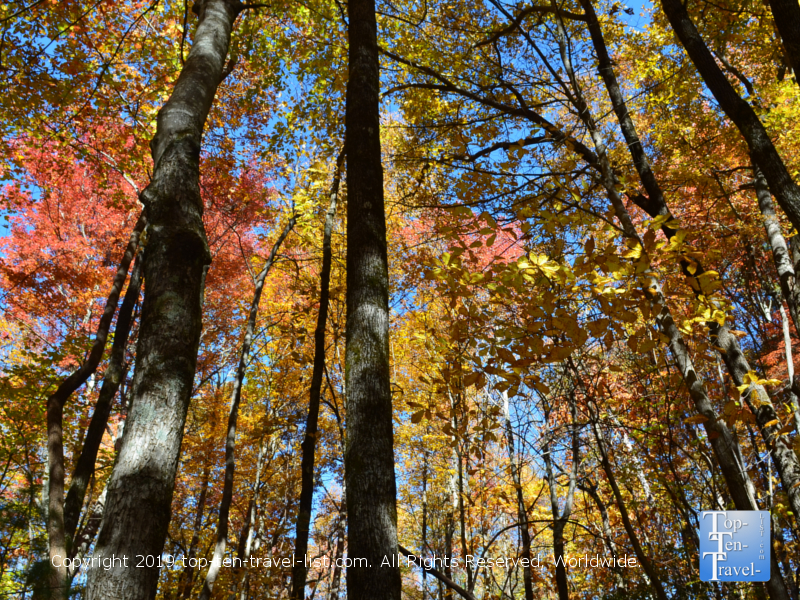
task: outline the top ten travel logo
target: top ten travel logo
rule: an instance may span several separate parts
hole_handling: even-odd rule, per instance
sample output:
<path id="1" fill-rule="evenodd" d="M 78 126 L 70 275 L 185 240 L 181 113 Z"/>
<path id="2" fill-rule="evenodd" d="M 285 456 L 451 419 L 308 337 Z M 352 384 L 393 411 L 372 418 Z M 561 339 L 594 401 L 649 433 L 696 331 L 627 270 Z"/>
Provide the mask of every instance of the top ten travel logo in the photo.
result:
<path id="1" fill-rule="evenodd" d="M 769 580 L 770 572 L 771 533 L 769 511 L 703 511 L 700 517 L 700 577 L 702 581 L 764 582 Z"/>

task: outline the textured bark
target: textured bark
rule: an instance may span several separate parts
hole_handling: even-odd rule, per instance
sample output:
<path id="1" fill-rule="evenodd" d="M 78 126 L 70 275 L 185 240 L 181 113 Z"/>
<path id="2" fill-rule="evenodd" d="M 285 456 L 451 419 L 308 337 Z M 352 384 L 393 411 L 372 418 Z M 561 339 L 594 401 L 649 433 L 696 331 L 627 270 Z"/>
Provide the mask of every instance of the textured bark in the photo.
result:
<path id="1" fill-rule="evenodd" d="M 225 469 L 223 491 L 219 506 L 215 548 L 200 596 L 200 600 L 209 600 L 214 584 L 221 568 L 227 544 L 230 508 L 232 501 L 235 467 L 236 432 L 241 395 L 246 369 L 249 363 L 252 343 L 255 331 L 260 301 L 266 278 L 275 262 L 280 247 L 293 228 L 296 222 L 296 215 L 292 215 L 274 244 L 264 265 L 256 278 L 254 292 L 245 329 L 245 333 L 239 356 L 239 360 L 231 394 L 231 403 L 227 427 L 225 454 Z"/>
<path id="2" fill-rule="evenodd" d="M 325 363 L 325 333 L 327 322 L 329 303 L 329 291 L 332 259 L 331 240 L 339 189 L 341 169 L 345 154 L 340 153 L 336 163 L 335 171 L 330 193 L 330 200 L 324 225 L 322 265 L 320 276 L 320 294 L 318 318 L 314 336 L 315 343 L 313 368 L 309 396 L 309 404 L 304 439 L 301 446 L 301 486 L 296 523 L 296 538 L 294 555 L 297 559 L 293 567 L 290 597 L 295 600 L 303 600 L 307 573 L 306 564 L 304 558 L 307 552 L 314 488 L 314 476 L 315 454 L 323 374 Z"/>
<path id="3" fill-rule="evenodd" d="M 800 188 L 793 180 L 766 130 L 753 109 L 738 93 L 718 66 L 715 59 L 696 28 L 680 0 L 661 0 L 663 9 L 679 40 L 707 86 L 718 102 L 720 107 L 737 127 L 748 145 L 753 160 L 761 169 L 768 183 L 770 190 L 796 229 L 800 230 Z M 792 27 L 797 27 L 797 23 L 789 22 Z"/>
<path id="4" fill-rule="evenodd" d="M 525 504 L 520 471 L 516 461 L 514 434 L 511 422 L 508 394 L 505 391 L 502 393 L 505 423 L 505 431 L 509 457 L 509 463 L 512 479 L 516 492 L 517 508 L 520 536 L 522 544 L 521 558 L 529 560 L 523 568 L 523 579 L 525 595 L 525 600 L 534 600 L 532 569 L 530 565 L 531 553 L 531 541 L 528 522 L 527 509 Z"/>
<path id="5" fill-rule="evenodd" d="M 773 14 L 774 20 L 784 46 L 785 55 L 794 74 L 796 83 L 800 85 L 800 50 L 800 4 L 792 0 L 767 0 Z"/>
<path id="6" fill-rule="evenodd" d="M 798 527 L 800 527 L 800 464 L 786 437 L 778 435 L 782 425 L 765 389 L 759 385 L 752 385 L 742 396 L 755 416 L 763 437 L 779 476 L 784 491 L 787 495 Z M 716 335 L 715 341 L 722 351 L 722 355 L 732 379 L 737 386 L 742 385 L 745 374 L 749 372 L 750 368 L 735 338 L 726 327 L 720 327 Z"/>
<path id="7" fill-rule="evenodd" d="M 90 508 L 84 525 L 82 529 L 78 534 L 74 542 L 71 554 L 71 558 L 76 558 L 79 565 L 81 559 L 86 555 L 101 525 L 107 491 L 105 487 L 97 500 Z M 70 581 L 76 575 L 80 569 L 72 569 L 69 574 Z"/>
<path id="8" fill-rule="evenodd" d="M 73 473 L 64 505 L 64 520 L 67 540 L 74 537 L 88 485 L 95 468 L 95 462 L 104 435 L 114 398 L 127 372 L 125 357 L 130 332 L 133 320 L 133 312 L 139 297 L 141 286 L 141 258 L 137 257 L 130 277 L 130 281 L 118 315 L 108 366 L 104 374 L 103 381 L 91 420 L 86 432 L 83 445 Z"/>
<path id="9" fill-rule="evenodd" d="M 649 278 L 642 281 L 643 294 L 649 299 L 658 329 L 668 338 L 668 346 L 686 386 L 697 413 L 707 418 L 703 424 L 734 503 L 738 510 L 759 510 L 754 495 L 754 487 L 737 453 L 738 443 L 726 423 L 718 418 L 704 385 L 693 365 L 688 349 L 667 305 L 659 285 L 654 279 Z M 641 243 L 628 212 L 616 188 L 616 180 L 607 158 L 604 145 L 593 134 L 597 155 L 586 148 L 576 147 L 576 151 L 591 165 L 600 172 L 602 183 L 626 236 Z M 773 600 L 788 600 L 788 593 L 779 571 L 772 567 L 767 587 Z M 640 206 L 652 216 L 669 213 L 665 204 L 656 202 L 639 195 Z M 578 94 L 584 122 L 590 130 L 596 131 L 587 107 Z M 675 231 L 665 227 L 664 232 L 669 236 L 674 235 Z"/>
<path id="10" fill-rule="evenodd" d="M 127 559 L 129 566 L 137 555 L 159 555 L 163 549 L 169 525 L 173 491 L 185 421 L 192 389 L 202 324 L 201 318 L 203 282 L 211 258 L 202 220 L 203 205 L 199 185 L 199 163 L 202 132 L 223 72 L 233 24 L 241 6 L 231 0 L 207 0 L 194 4 L 200 18 L 192 47 L 171 95 L 158 114 L 155 136 L 151 142 L 154 169 L 152 180 L 140 197 L 146 208 L 150 232 L 145 256 L 144 271 L 146 285 L 138 340 L 131 406 L 117 462 L 110 479 L 104 518 L 94 555 L 100 559 L 113 556 Z M 89 600 L 129 600 L 155 597 L 159 569 L 116 566 L 109 569 L 94 567 L 89 571 L 87 596 Z"/>
<path id="11" fill-rule="evenodd" d="M 48 500 L 47 523 L 50 562 L 51 566 L 50 590 L 53 597 L 65 597 L 68 591 L 68 573 L 66 567 L 52 567 L 54 558 L 59 557 L 58 563 L 67 556 L 75 526 L 68 532 L 65 527 L 64 502 L 65 472 L 63 446 L 63 409 L 68 399 L 96 370 L 102 358 L 110 328 L 130 266 L 138 248 L 140 235 L 145 225 L 145 217 L 140 215 L 131 235 L 114 278 L 103 313 L 100 319 L 93 344 L 83 364 L 63 381 L 47 401 L 48 459 Z"/>
<path id="12" fill-rule="evenodd" d="M 347 435 L 345 454 L 345 469 L 349 556 L 367 559 L 368 567 L 347 567 L 347 597 L 362 600 L 399 600 L 401 591 L 400 567 L 380 566 L 384 557 L 395 557 L 397 552 L 397 518 L 393 447 L 393 424 L 388 341 L 389 324 L 387 247 L 380 138 L 379 93 L 380 86 L 375 0 L 350 0 L 348 6 L 349 74 L 346 99 L 347 215 L 346 299 L 347 321 L 346 359 Z"/>

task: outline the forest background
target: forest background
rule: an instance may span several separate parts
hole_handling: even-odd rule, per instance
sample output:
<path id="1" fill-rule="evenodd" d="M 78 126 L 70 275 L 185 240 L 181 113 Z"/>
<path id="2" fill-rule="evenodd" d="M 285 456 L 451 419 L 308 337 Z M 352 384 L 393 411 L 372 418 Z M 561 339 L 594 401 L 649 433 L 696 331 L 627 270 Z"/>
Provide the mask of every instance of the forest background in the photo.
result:
<path id="1" fill-rule="evenodd" d="M 1 171 L 0 304 L 0 595 L 13 598 L 398 598 L 487 600 L 521 598 L 800 598 L 800 380 L 794 380 L 798 352 L 800 221 L 797 70 L 800 66 L 800 6 L 790 0 L 667 0 L 642 6 L 591 0 L 540 3 L 451 0 L 166 1 L 33 0 L 0 4 Z M 769 510 L 772 521 L 772 577 L 765 583 L 700 582 L 698 567 L 700 510 Z M 345 569 L 335 559 L 398 553 L 456 558 L 460 567 Z M 100 558 L 127 552 L 162 558 L 140 569 L 63 568 L 53 557 Z M 556 559 L 587 554 L 636 556 L 639 568 L 565 569 Z M 326 566 L 219 567 L 221 560 L 293 556 L 327 557 Z M 542 558 L 542 568 L 465 566 L 465 556 Z"/>

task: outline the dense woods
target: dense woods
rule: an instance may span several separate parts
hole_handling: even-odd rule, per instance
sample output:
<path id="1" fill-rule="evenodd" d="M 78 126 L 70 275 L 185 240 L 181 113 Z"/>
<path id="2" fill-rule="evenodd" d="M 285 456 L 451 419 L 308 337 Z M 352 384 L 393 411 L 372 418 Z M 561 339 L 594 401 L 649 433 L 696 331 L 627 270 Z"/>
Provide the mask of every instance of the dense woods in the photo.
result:
<path id="1" fill-rule="evenodd" d="M 228 0 L 18 0 L 0 4 L 0 174 L 0 596 L 18 599 L 62 599 L 511 600 L 590 598 L 800 600 L 800 230 L 800 7 L 795 0 L 664 0 L 632 6 L 608 0 L 276 0 L 271 2 Z M 771 547 L 769 578 L 762 583 L 700 580 L 701 511 L 768 510 Z"/>

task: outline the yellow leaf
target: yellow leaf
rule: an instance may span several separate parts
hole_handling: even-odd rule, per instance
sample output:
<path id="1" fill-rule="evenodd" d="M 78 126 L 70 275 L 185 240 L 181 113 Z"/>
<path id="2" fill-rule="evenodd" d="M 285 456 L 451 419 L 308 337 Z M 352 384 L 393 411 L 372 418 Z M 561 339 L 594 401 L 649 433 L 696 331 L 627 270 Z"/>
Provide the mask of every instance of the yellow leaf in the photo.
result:
<path id="1" fill-rule="evenodd" d="M 709 421 L 707 417 L 703 415 L 696 415 L 683 420 L 684 424 L 688 425 L 692 425 L 704 423 L 704 422 Z"/>

